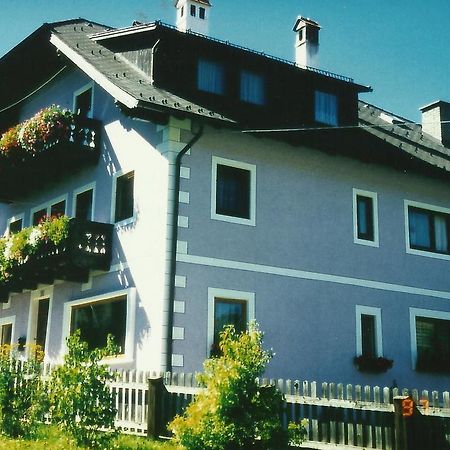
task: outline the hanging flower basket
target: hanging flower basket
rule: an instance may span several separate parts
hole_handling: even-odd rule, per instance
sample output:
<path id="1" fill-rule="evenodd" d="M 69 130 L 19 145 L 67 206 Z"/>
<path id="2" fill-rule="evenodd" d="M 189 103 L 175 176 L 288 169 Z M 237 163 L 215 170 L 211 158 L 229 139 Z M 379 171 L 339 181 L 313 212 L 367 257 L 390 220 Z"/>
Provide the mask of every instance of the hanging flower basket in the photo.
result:
<path id="1" fill-rule="evenodd" d="M 385 372 L 393 366 L 393 360 L 383 357 L 371 357 L 363 355 L 354 357 L 354 364 L 358 366 L 358 370 L 362 372 L 381 373 Z"/>

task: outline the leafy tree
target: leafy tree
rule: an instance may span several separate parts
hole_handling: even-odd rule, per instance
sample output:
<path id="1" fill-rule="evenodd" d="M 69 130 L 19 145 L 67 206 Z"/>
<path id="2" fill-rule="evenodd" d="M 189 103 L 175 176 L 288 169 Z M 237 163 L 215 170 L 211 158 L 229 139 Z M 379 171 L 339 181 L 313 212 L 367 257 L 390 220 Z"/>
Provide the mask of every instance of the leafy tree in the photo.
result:
<path id="1" fill-rule="evenodd" d="M 113 431 L 116 412 L 114 404 L 114 398 L 107 385 L 107 381 L 112 381 L 114 377 L 107 366 L 99 363 L 103 358 L 118 353 L 118 348 L 113 342 L 112 337 L 108 335 L 106 347 L 99 349 L 89 350 L 86 342 L 81 341 L 79 329 L 67 339 L 68 352 L 64 359 L 64 364 L 54 370 L 51 377 L 51 392 L 50 396 L 52 419 L 59 424 L 72 435 L 78 445 L 97 449 L 110 448 L 109 444 L 116 435 Z"/>
<path id="2" fill-rule="evenodd" d="M 302 424 L 291 424 L 288 431 L 283 429 L 280 417 L 283 400 L 282 394 L 273 386 L 259 386 L 256 378 L 262 375 L 268 362 L 272 357 L 272 353 L 262 348 L 263 334 L 255 322 L 249 324 L 249 330 L 238 334 L 232 325 L 225 327 L 220 336 L 220 356 L 206 360 L 204 364 L 204 372 L 198 376 L 199 381 L 205 388 L 188 407 L 183 416 L 177 416 L 169 425 L 169 429 L 174 433 L 176 441 L 188 450 L 282 449 L 287 446 L 289 439 L 294 438 L 298 442 L 304 438 L 306 432 Z"/>

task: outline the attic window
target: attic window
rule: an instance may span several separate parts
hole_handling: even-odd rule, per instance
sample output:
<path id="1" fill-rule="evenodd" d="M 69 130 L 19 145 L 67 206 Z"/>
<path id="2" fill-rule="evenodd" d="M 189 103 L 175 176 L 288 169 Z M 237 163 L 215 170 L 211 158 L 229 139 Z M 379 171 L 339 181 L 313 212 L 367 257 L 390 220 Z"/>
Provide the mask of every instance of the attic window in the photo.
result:
<path id="1" fill-rule="evenodd" d="M 208 92 L 216 94 L 224 94 L 225 90 L 224 69 L 223 65 L 219 63 L 212 61 L 201 59 L 199 59 L 198 64 L 198 69 L 197 88 L 201 91 Z"/>
<path id="2" fill-rule="evenodd" d="M 265 80 L 261 75 L 247 71 L 243 70 L 241 73 L 240 83 L 240 99 L 244 102 L 250 103 L 258 105 L 265 105 Z"/>
<path id="3" fill-rule="evenodd" d="M 196 7 L 195 5 L 191 5 L 190 8 L 190 15 L 193 17 L 197 16 L 196 15 Z"/>
<path id="4" fill-rule="evenodd" d="M 201 7 L 199 7 L 199 18 L 204 20 L 205 18 L 205 8 Z"/>
<path id="5" fill-rule="evenodd" d="M 315 121 L 327 125 L 334 126 L 338 126 L 338 100 L 336 95 L 328 93 L 321 91 L 315 91 L 315 104 L 314 108 L 315 116 Z"/>

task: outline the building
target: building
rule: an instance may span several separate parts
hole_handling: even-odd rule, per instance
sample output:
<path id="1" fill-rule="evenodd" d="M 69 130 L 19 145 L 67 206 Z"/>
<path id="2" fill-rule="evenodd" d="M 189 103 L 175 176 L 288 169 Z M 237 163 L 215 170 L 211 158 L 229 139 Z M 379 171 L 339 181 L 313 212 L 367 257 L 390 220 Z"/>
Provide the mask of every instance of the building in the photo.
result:
<path id="1" fill-rule="evenodd" d="M 424 128 L 357 99 L 359 93 L 371 90 L 351 79 L 308 66 L 317 60 L 319 24 L 301 17 L 294 24 L 297 64 L 274 58 L 204 36 L 212 6 L 206 0 L 177 1 L 178 28 L 157 22 L 117 29 L 80 19 L 44 25 L 0 59 L 0 128 L 3 132 L 54 103 L 75 112 L 76 118 L 70 129 L 47 145 L 15 159 L 4 150 L 0 161 L 1 225 L 7 236 L 40 222 L 43 216 L 63 214 L 76 218 L 70 222 L 68 243 L 56 251 L 52 244 L 14 267 L 14 277 L 0 283 L 2 342 L 41 343 L 49 361 L 62 356 L 66 337 L 77 327 L 92 346 L 98 345 L 110 331 L 121 345 L 122 354 L 108 361 L 114 367 L 185 371 L 197 371 L 214 348 L 221 325 L 232 322 L 239 328 L 255 318 L 265 332 L 265 343 L 277 353 L 268 369 L 267 376 L 368 384 L 446 388 L 450 366 L 450 282 L 446 274 L 450 253 L 447 238 L 450 228 L 450 151 L 446 126 L 448 104 L 440 101 L 424 108 Z"/>

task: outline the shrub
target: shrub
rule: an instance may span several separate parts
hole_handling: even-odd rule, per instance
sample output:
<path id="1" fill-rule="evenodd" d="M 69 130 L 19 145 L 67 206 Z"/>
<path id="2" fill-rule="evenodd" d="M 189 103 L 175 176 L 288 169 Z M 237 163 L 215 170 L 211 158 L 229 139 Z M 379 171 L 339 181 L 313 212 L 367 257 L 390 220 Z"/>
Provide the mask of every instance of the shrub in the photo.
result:
<path id="1" fill-rule="evenodd" d="M 30 358 L 25 361 L 20 361 L 15 357 L 14 347 L 4 344 L 0 349 L 0 429 L 3 434 L 12 437 L 34 437 L 38 425 L 43 418 L 48 406 L 46 399 L 45 388 L 41 379 L 40 363 L 43 357 L 43 353 L 39 347 L 34 345 L 30 352 Z"/>
<path id="2" fill-rule="evenodd" d="M 305 428 L 300 424 L 290 425 L 291 432 L 283 429 L 280 417 L 283 400 L 282 394 L 273 386 L 258 386 L 257 377 L 262 375 L 273 354 L 262 348 L 262 333 L 255 323 L 251 323 L 248 331 L 238 334 L 232 326 L 225 327 L 220 336 L 220 356 L 204 361 L 204 373 L 198 376 L 198 380 L 205 388 L 188 407 L 183 416 L 178 416 L 169 425 L 169 429 L 174 433 L 176 441 L 188 450 L 201 449 L 207 450 L 266 449 L 285 448 L 291 436 L 299 443 L 305 435 Z"/>
<path id="3" fill-rule="evenodd" d="M 86 342 L 81 341 L 78 330 L 67 339 L 68 352 L 64 359 L 64 363 L 53 371 L 51 378 L 50 408 L 52 419 L 72 435 L 78 445 L 97 449 L 110 448 L 110 441 L 115 437 L 114 428 L 114 422 L 116 411 L 114 404 L 114 398 L 107 385 L 107 381 L 112 381 L 114 377 L 107 366 L 99 363 L 101 359 L 118 352 L 117 347 L 113 344 L 111 336 L 108 336 L 106 347 L 99 349 L 89 350 Z M 108 432 L 102 431 L 107 428 Z"/>

